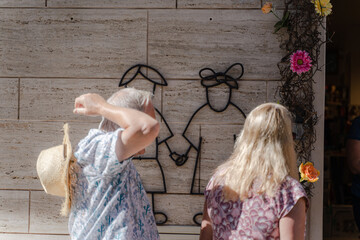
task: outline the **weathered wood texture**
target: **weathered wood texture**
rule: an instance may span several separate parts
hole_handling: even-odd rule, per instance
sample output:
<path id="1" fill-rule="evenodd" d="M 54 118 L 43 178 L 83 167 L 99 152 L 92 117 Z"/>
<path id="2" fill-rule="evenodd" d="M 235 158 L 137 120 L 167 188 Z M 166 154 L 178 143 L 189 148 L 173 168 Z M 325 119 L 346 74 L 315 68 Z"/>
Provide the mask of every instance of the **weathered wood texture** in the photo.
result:
<path id="1" fill-rule="evenodd" d="M 0 232 L 27 232 L 28 228 L 29 220 L 28 216 L 29 208 L 29 193 L 25 191 L 8 191 L 0 190 Z"/>
<path id="2" fill-rule="evenodd" d="M 0 7 L 45 7 L 45 0 L 0 0 Z"/>
<path id="3" fill-rule="evenodd" d="M 98 10 L 80 9 L 36 9 L 0 9 L 0 30 L 1 34 L 0 41 L 0 76 L 31 77 L 62 77 L 117 78 L 128 68 L 131 63 L 146 62 L 147 10 L 120 10 L 106 9 Z"/>
<path id="4" fill-rule="evenodd" d="M 0 234 L 0 240 L 17 240 L 21 239 L 22 240 L 70 240 L 70 239 L 69 235 L 48 235 L 40 234 L 42 235 L 36 234 Z"/>
<path id="5" fill-rule="evenodd" d="M 30 204 L 31 208 L 30 217 L 30 226 L 29 233 L 61 233 L 68 234 L 67 222 L 68 218 L 60 216 L 60 211 L 63 198 L 58 197 L 49 195 L 42 191 L 32 191 L 31 194 Z"/>
<path id="6" fill-rule="evenodd" d="M 99 94 L 108 99 L 114 92 L 122 88 L 117 88 L 120 79 L 31 79 L 21 79 L 20 84 L 20 120 L 46 120 L 89 121 L 100 122 L 101 118 L 99 117 L 89 117 L 73 114 L 74 102 L 75 98 L 83 94 L 90 92 Z M 154 98 L 154 106 L 161 106 L 161 90 L 160 88 Z M 145 90 L 143 85 L 145 85 L 144 81 L 138 81 L 134 87 Z"/>
<path id="7" fill-rule="evenodd" d="M 280 97 L 278 90 L 278 88 L 281 84 L 281 82 L 279 81 L 268 81 L 267 84 L 267 102 L 273 102 L 280 103 L 281 98 Z"/>
<path id="8" fill-rule="evenodd" d="M 136 1 L 130 0 L 123 0 L 119 1 L 111 0 L 103 0 L 99 1 L 87 0 L 47 0 L 47 7 L 68 7 L 72 8 L 75 7 L 98 8 L 176 8 L 176 0 L 140 0 Z"/>
<path id="9" fill-rule="evenodd" d="M 57 235 L 51 234 L 53 235 L 48 235 L 40 234 L 42 235 L 36 234 L 0 234 L 0 240 L 20 240 L 18 239 L 25 240 L 70 240 L 70 239 L 69 235 Z M 193 234 L 171 234 L 165 233 L 167 234 L 160 234 L 160 239 L 163 240 L 195 240 L 199 239 L 199 235 Z"/>
<path id="10" fill-rule="evenodd" d="M 220 125 L 202 125 L 201 132 L 203 139 L 201 151 L 200 168 L 200 191 L 203 192 L 207 184 L 215 170 L 217 166 L 225 162 L 232 152 L 234 145 L 234 136 L 239 134 L 243 126 L 237 125 L 228 125 L 224 126 Z"/>
<path id="11" fill-rule="evenodd" d="M 176 226 L 172 225 L 174 226 L 158 226 L 158 230 L 160 233 L 167 234 L 171 233 L 186 234 L 192 234 L 196 235 L 200 234 L 200 227 L 198 226 Z"/>
<path id="12" fill-rule="evenodd" d="M 5 79 L 1 78 L 0 79 L 0 110 L 1 108 L 0 115 L 0 119 L 17 119 L 18 117 L 18 84 L 19 80 L 14 78 Z"/>
<path id="13" fill-rule="evenodd" d="M 160 239 L 163 240 L 197 240 L 199 239 L 199 235 L 188 234 L 184 235 L 174 234 L 160 234 Z"/>
<path id="14" fill-rule="evenodd" d="M 275 10 L 279 8 L 284 8 L 285 4 L 284 6 L 284 1 L 282 0 L 274 0 L 272 1 L 262 0 L 262 5 L 266 3 L 266 2 L 270 2 L 272 3 L 274 8 L 275 8 Z"/>
<path id="15" fill-rule="evenodd" d="M 242 62 L 245 69 L 244 76 L 238 82 L 238 89 L 232 89 L 231 102 L 247 114 L 256 106 L 267 101 L 278 101 L 275 92 L 279 76 L 276 64 L 282 55 L 278 40 L 281 36 L 273 34 L 274 16 L 261 14 L 261 0 L 224 0 L 201 1 L 177 0 L 177 10 L 175 0 L 98 1 L 82 0 L 48 0 L 46 9 L 43 1 L 0 1 L 0 186 L 0 239 L 40 239 L 61 240 L 68 239 L 66 221 L 58 213 L 62 199 L 46 195 L 43 191 L 36 173 L 36 160 L 41 150 L 60 144 L 63 136 L 62 127 L 64 122 L 70 122 L 70 134 L 73 145 L 86 135 L 88 129 L 97 127 L 100 118 L 77 116 L 72 113 L 74 99 L 81 94 L 89 92 L 99 93 L 106 98 L 119 89 L 118 84 L 124 72 L 134 64 L 145 63 L 158 69 L 166 79 L 167 86 L 156 85 L 153 102 L 159 113 L 156 118 L 162 123 L 158 141 L 169 138 L 166 142 L 171 150 L 163 142 L 156 153 L 155 143 L 148 147 L 144 156 L 153 158 L 149 160 L 133 160 L 147 191 L 159 191 L 164 190 L 160 165 L 163 169 L 167 193 L 154 195 L 155 209 L 166 213 L 168 217 L 167 225 L 159 228 L 163 240 L 198 238 L 199 228 L 179 227 L 193 225 L 193 215 L 202 211 L 204 196 L 190 194 L 192 180 L 195 171 L 194 190 L 202 192 L 215 168 L 229 157 L 233 147 L 234 136 L 241 131 L 245 118 L 236 107 L 230 105 L 224 112 L 216 113 L 207 105 L 197 113 L 184 135 L 195 145 L 199 145 L 199 136 L 203 138 L 198 166 L 195 170 L 196 152 L 193 148 L 186 163 L 178 167 L 169 156 L 172 152 L 184 154 L 190 145 L 182 135 L 193 113 L 206 102 L 206 90 L 200 83 L 199 70 L 204 67 L 211 67 L 217 72 L 224 72 L 233 62 Z M 230 90 L 227 85 L 223 84 L 208 90 L 210 105 L 216 109 L 221 109 L 226 105 Z M 140 77 L 127 85 L 152 92 L 154 84 Z M 151 78 L 158 81 L 160 76 L 145 72 Z M 230 74 L 235 77 L 240 73 L 235 71 Z M 159 164 L 154 158 L 158 154 Z"/>
<path id="16" fill-rule="evenodd" d="M 276 66 L 277 62 L 282 56 L 278 41 L 273 33 L 274 16 L 264 14 L 259 10 L 224 10 L 220 11 L 216 10 L 155 10 L 149 12 L 149 35 L 148 40 L 149 64 L 159 68 L 171 78 L 198 78 L 198 71 L 205 66 L 224 71 L 232 62 L 242 62 L 246 70 L 243 79 L 269 79 L 279 77 L 279 72 Z"/>
<path id="17" fill-rule="evenodd" d="M 191 0 L 177 0 L 177 4 L 178 8 L 256 8 L 260 7 L 261 3 L 261 0 L 195 0 L 197 1 Z"/>

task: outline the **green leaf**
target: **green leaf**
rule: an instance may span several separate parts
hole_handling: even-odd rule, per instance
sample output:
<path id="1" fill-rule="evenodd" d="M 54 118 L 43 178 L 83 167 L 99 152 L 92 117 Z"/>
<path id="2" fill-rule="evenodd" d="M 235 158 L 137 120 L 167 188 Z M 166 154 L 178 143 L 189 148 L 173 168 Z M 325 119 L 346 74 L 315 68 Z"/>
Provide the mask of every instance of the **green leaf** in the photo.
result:
<path id="1" fill-rule="evenodd" d="M 281 22 L 283 21 L 278 21 L 274 26 L 274 28 L 276 28 L 280 26 L 281 27 L 283 23 Z"/>
<path id="2" fill-rule="evenodd" d="M 285 12 L 282 19 L 284 22 L 288 20 L 290 15 L 290 12 L 288 11 L 286 12 Z"/>
<path id="3" fill-rule="evenodd" d="M 276 33 L 284 26 L 277 26 L 279 27 L 275 27 L 274 33 Z"/>

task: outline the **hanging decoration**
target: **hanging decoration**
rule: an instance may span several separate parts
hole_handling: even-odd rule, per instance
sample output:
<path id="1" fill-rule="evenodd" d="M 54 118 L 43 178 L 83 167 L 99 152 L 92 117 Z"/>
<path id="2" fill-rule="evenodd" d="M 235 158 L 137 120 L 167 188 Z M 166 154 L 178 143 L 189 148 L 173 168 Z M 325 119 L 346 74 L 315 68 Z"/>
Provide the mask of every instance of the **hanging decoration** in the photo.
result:
<path id="1" fill-rule="evenodd" d="M 316 182 L 319 178 L 320 172 L 312 165 L 314 164 L 310 162 L 304 163 L 306 164 L 301 163 L 299 167 L 299 171 L 301 176 L 300 182 L 305 181 L 312 182 Z"/>
<path id="2" fill-rule="evenodd" d="M 310 163 L 313 168 L 314 164 L 311 159 L 311 153 L 314 149 L 314 144 L 316 140 L 315 126 L 318 120 L 318 115 L 314 108 L 314 100 L 315 98 L 313 86 L 314 82 L 314 75 L 324 67 L 319 65 L 320 52 L 322 45 L 328 41 L 323 39 L 321 30 L 325 29 L 324 22 L 324 17 L 328 16 L 332 11 L 332 6 L 329 0 L 284 0 L 285 8 L 283 11 L 283 17 L 273 26 L 276 32 L 285 27 L 287 36 L 280 44 L 280 48 L 286 52 L 278 64 L 281 77 L 281 84 L 277 89 L 281 99 L 281 104 L 287 107 L 292 114 L 296 125 L 302 129 L 302 134 L 295 139 L 295 147 L 298 157 L 302 179 L 302 183 L 309 196 L 312 196 L 313 182 L 317 180 L 320 172 L 316 170 L 311 170 L 311 177 L 304 177 L 304 168 L 309 169 Z M 266 13 L 274 12 L 272 4 L 266 2 L 263 12 Z M 266 9 L 271 7 L 271 10 Z"/>
<path id="3" fill-rule="evenodd" d="M 307 52 L 306 51 L 298 50 L 297 51 L 293 53 L 290 57 L 290 61 L 291 65 L 290 68 L 293 72 L 298 74 L 299 75 L 302 73 L 307 72 L 311 69 L 312 65 L 311 62 L 312 62 L 311 58 Z"/>

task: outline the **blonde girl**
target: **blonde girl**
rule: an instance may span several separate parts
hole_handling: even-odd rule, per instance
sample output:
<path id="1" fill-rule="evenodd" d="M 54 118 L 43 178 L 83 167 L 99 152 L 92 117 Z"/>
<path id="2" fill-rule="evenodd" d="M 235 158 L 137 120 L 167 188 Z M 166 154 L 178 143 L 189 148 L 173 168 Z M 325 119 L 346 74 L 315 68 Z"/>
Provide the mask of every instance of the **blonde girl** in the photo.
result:
<path id="1" fill-rule="evenodd" d="M 225 163 L 219 166 L 209 182 L 205 192 L 205 200 L 200 239 L 298 239 L 304 239 L 306 210 L 308 205 L 308 200 L 305 192 L 298 180 L 295 154 L 291 128 L 291 119 L 288 110 L 280 104 L 270 103 L 265 103 L 252 110 L 245 122 L 244 127 L 235 144 L 233 153 Z"/>

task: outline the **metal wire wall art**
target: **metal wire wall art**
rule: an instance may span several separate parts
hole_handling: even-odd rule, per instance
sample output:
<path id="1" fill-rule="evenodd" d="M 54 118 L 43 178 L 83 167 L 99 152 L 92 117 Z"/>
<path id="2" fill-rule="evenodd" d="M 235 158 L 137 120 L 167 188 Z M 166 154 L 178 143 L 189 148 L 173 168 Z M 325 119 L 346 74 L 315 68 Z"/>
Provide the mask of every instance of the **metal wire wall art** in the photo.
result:
<path id="1" fill-rule="evenodd" d="M 153 213 L 156 219 L 156 223 L 159 225 L 165 224 L 168 220 L 168 216 L 164 212 L 156 210 L 155 199 L 155 195 L 163 194 L 167 193 L 166 182 L 164 171 L 161 164 L 159 160 L 159 146 L 164 143 L 171 154 L 172 152 L 167 141 L 174 136 L 172 131 L 164 117 L 161 113 L 156 106 L 154 106 L 156 113 L 164 124 L 170 134 L 160 141 L 158 137 L 155 141 L 155 151 L 154 155 L 149 157 L 145 157 L 139 156 L 133 157 L 133 159 L 149 161 L 155 161 L 157 165 L 160 170 L 162 182 L 162 190 L 156 190 L 158 191 L 150 190 L 146 190 L 151 196 L 152 207 Z M 138 64 L 129 68 L 122 76 L 118 86 L 120 87 L 124 86 L 125 88 L 131 82 L 140 76 L 152 83 L 153 83 L 152 93 L 154 94 L 156 90 L 156 85 L 163 86 L 167 86 L 167 82 L 163 76 L 159 71 L 152 67 L 147 65 L 142 64 Z M 148 77 L 150 71 L 155 76 L 151 78 Z"/>
<path id="2" fill-rule="evenodd" d="M 200 178 L 196 180 L 196 175 L 198 168 L 201 156 L 201 149 L 203 142 L 203 136 L 199 136 L 198 142 L 196 144 L 188 138 L 187 135 L 188 130 L 193 120 L 200 111 L 206 107 L 208 107 L 216 114 L 220 114 L 227 110 L 230 106 L 234 107 L 238 112 L 239 110 L 240 115 L 246 118 L 244 111 L 232 101 L 232 90 L 239 88 L 237 81 L 241 78 L 244 72 L 244 66 L 240 63 L 235 63 L 227 68 L 225 72 L 216 72 L 210 68 L 204 68 L 199 71 L 199 76 L 201 80 L 201 85 L 205 88 L 206 98 L 206 102 L 197 108 L 191 116 L 187 123 L 182 135 L 186 140 L 189 144 L 189 145 L 185 153 L 180 155 L 178 154 L 180 161 L 178 159 L 175 161 L 178 166 L 182 166 L 186 162 L 189 157 L 189 153 L 192 149 L 196 151 L 196 156 L 191 185 L 190 190 L 190 194 L 195 195 L 203 195 L 203 190 L 200 186 Z M 212 88 L 220 85 L 223 84 L 228 87 L 228 94 L 226 103 L 222 107 L 218 108 L 214 107 L 211 100 L 209 92 L 210 88 Z M 193 216 L 193 222 L 198 225 L 201 225 L 201 218 L 203 214 L 201 211 Z M 236 72 L 241 72 L 236 76 L 230 75 L 231 70 L 239 70 Z M 198 186 L 195 190 L 195 181 L 198 180 Z M 236 134 L 232 135 L 235 143 Z"/>
<path id="3" fill-rule="evenodd" d="M 148 161 L 155 161 L 161 172 L 162 183 L 163 189 L 157 191 L 147 190 L 151 197 L 153 212 L 157 220 L 157 224 L 160 225 L 165 224 L 168 220 L 166 213 L 157 210 L 155 203 L 154 196 L 165 194 L 167 193 L 166 182 L 164 171 L 159 160 L 159 147 L 161 144 L 165 145 L 167 150 L 168 150 L 170 159 L 174 162 L 177 167 L 183 166 L 189 158 L 189 154 L 192 149 L 195 151 L 196 155 L 191 186 L 189 186 L 189 194 L 194 195 L 203 195 L 203 191 L 200 187 L 200 178 L 196 180 L 196 173 L 198 168 L 201 155 L 201 148 L 203 140 L 203 136 L 199 136 L 198 143 L 191 141 L 187 134 L 190 126 L 193 120 L 201 111 L 207 107 L 215 114 L 220 114 L 226 111 L 230 106 L 236 109 L 245 120 L 246 116 L 244 111 L 232 101 L 232 91 L 239 88 L 238 82 L 244 73 L 244 66 L 240 63 L 235 63 L 227 68 L 225 72 L 217 72 L 210 68 L 204 68 L 199 71 L 200 83 L 205 89 L 206 98 L 206 102 L 200 105 L 191 116 L 188 121 L 182 135 L 187 142 L 189 144 L 185 153 L 180 154 L 172 150 L 168 142 L 174 135 L 163 114 L 155 107 L 155 111 L 161 120 L 165 125 L 169 134 L 162 139 L 157 138 L 155 144 L 155 152 L 154 156 L 147 157 L 139 156 L 132 158 L 134 159 Z M 136 79 L 140 76 L 144 79 L 154 84 L 152 90 L 154 95 L 157 85 L 163 86 L 167 86 L 167 82 L 160 72 L 153 67 L 142 64 L 138 64 L 129 68 L 123 75 L 119 83 L 119 87 L 127 87 L 129 83 Z M 225 86 L 228 90 L 228 94 L 224 97 L 226 101 L 219 107 L 214 106 L 214 103 L 217 103 L 217 99 L 212 99 L 209 93 L 210 89 L 214 89 L 220 85 Z M 200 225 L 201 221 L 202 211 L 194 215 L 192 219 L 195 224 Z M 198 186 L 195 190 L 195 182 L 198 181 Z M 150 75 L 155 77 L 147 77 Z M 235 133 L 233 138 L 235 141 Z"/>

